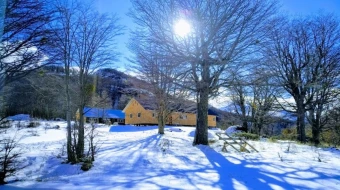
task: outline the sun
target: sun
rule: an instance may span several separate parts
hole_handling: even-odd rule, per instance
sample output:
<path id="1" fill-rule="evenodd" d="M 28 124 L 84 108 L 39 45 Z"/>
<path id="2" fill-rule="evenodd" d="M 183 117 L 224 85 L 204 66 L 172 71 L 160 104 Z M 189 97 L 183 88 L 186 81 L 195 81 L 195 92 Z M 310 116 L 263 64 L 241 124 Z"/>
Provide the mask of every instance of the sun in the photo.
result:
<path id="1" fill-rule="evenodd" d="M 174 26 L 174 30 L 175 34 L 181 37 L 184 37 L 188 35 L 191 31 L 191 27 L 190 23 L 183 19 L 181 19 L 177 21 Z"/>

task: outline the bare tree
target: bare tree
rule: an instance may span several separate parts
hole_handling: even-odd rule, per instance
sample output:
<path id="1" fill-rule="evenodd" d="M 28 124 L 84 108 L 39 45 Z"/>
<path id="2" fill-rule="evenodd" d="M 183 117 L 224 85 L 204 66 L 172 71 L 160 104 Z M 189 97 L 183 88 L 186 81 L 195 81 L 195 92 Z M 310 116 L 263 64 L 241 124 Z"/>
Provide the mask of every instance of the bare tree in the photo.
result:
<path id="1" fill-rule="evenodd" d="M 230 82 L 226 86 L 228 96 L 230 96 L 234 111 L 239 116 L 242 123 L 242 130 L 246 132 L 255 132 L 260 135 L 262 127 L 267 124 L 271 122 L 271 114 L 274 109 L 275 95 L 280 94 L 275 84 L 273 84 L 270 74 L 266 73 L 263 66 L 254 65 L 253 63 L 245 64 L 243 68 L 239 67 L 232 69 L 231 73 Z M 255 60 L 252 62 L 257 62 L 260 60 Z"/>
<path id="2" fill-rule="evenodd" d="M 116 16 L 111 16 L 99 13 L 92 9 L 90 4 L 82 3 L 76 0 L 72 1 L 55 1 L 56 19 L 51 25 L 54 30 L 54 37 L 55 59 L 64 64 L 65 69 L 66 101 L 66 113 L 68 124 L 68 142 L 67 146 L 68 154 L 68 158 L 70 162 L 76 162 L 84 156 L 84 115 L 83 110 L 86 104 L 90 103 L 90 101 L 95 89 L 93 78 L 89 76 L 97 69 L 102 66 L 112 64 L 116 59 L 118 54 L 115 50 L 114 41 L 116 36 L 120 35 L 122 31 L 122 27 L 118 25 Z M 75 75 L 77 76 L 77 88 L 78 96 L 77 100 L 71 100 L 70 93 L 71 67 L 76 67 L 78 70 Z M 71 117 L 72 115 L 70 106 L 71 102 L 76 103 L 79 111 L 80 119 L 79 123 L 72 136 L 71 123 Z M 72 147 L 76 147 L 76 152 L 72 152 Z M 78 139 L 73 139 L 74 136 Z"/>
<path id="3" fill-rule="evenodd" d="M 179 106 L 182 99 L 188 94 L 186 90 L 177 85 L 176 70 L 175 63 L 171 62 L 171 60 L 165 59 L 167 53 L 157 49 L 157 46 L 148 43 L 144 41 L 143 33 L 138 32 L 133 34 L 130 46 L 131 51 L 136 55 L 135 60 L 131 60 L 134 65 L 133 66 L 139 74 L 140 78 L 148 82 L 149 86 L 148 88 L 152 94 L 153 100 L 152 105 L 155 111 L 155 117 L 157 117 L 158 123 L 158 134 L 164 134 L 164 129 L 165 125 L 170 118 L 171 113 L 179 109 L 183 109 L 183 107 Z"/>
<path id="4" fill-rule="evenodd" d="M 123 33 L 123 26 L 118 25 L 118 18 L 114 15 L 110 16 L 105 14 L 101 14 L 93 10 L 90 5 L 78 7 L 80 11 L 77 20 L 78 27 L 76 31 L 75 46 L 75 55 L 74 59 L 76 65 L 79 69 L 79 75 L 78 79 L 79 85 L 79 97 L 78 108 L 80 116 L 79 127 L 79 135 L 77 145 L 77 155 L 80 159 L 84 154 L 84 116 L 83 110 L 86 104 L 90 101 L 92 94 L 95 91 L 93 82 L 89 76 L 97 69 L 106 65 L 113 64 L 119 54 L 115 50 L 115 38 Z"/>
<path id="5" fill-rule="evenodd" d="M 311 29 L 312 44 L 314 45 L 314 53 L 312 56 L 312 66 L 310 67 L 311 77 L 317 81 L 311 86 L 307 92 L 307 96 L 312 100 L 310 105 L 307 108 L 307 118 L 312 127 L 313 142 L 317 146 L 320 142 L 320 133 L 329 120 L 325 116 L 325 112 L 330 104 L 337 100 L 339 93 L 335 88 L 339 88 L 340 80 L 339 78 L 340 74 L 340 27 L 338 19 L 331 15 L 319 15 L 312 20 L 314 25 Z"/>
<path id="6" fill-rule="evenodd" d="M 280 94 L 280 90 L 274 82 L 271 76 L 265 73 L 263 68 L 259 67 L 253 72 L 253 76 L 251 80 L 251 91 L 253 95 L 251 105 L 251 117 L 252 129 L 256 130 L 257 134 L 261 136 L 261 131 L 264 126 L 269 124 L 274 121 L 272 118 L 275 111 L 275 97 Z"/>
<path id="7" fill-rule="evenodd" d="M 217 93 L 222 84 L 221 75 L 226 72 L 228 64 L 236 64 L 244 59 L 255 51 L 254 45 L 262 40 L 263 34 L 260 34 L 266 22 L 275 12 L 275 2 L 268 0 L 261 1 L 243 0 L 238 1 L 226 0 L 199 1 L 193 0 L 181 1 L 177 0 L 161 1 L 163 0 L 132 0 L 133 9 L 131 15 L 134 20 L 143 31 L 148 41 L 156 44 L 159 49 L 168 53 L 165 58 L 176 64 L 178 73 L 183 73 L 183 82 L 190 82 L 190 86 L 186 84 L 182 85 L 196 94 L 197 104 L 197 124 L 195 138 L 193 144 L 208 144 L 207 118 L 208 112 L 208 99 Z M 181 19 L 187 20 L 191 26 L 191 33 L 184 37 L 175 34 L 173 29 L 174 25 Z"/>
<path id="8" fill-rule="evenodd" d="M 92 9 L 89 4 L 81 4 L 77 1 L 66 2 L 60 1 L 55 1 L 57 13 L 56 21 L 57 25 L 53 25 L 55 38 L 56 58 L 58 55 L 63 58 L 60 61 L 64 64 L 65 68 L 66 96 L 67 107 L 66 108 L 66 114 L 68 122 L 68 141 L 67 148 L 69 161 L 76 162 L 84 156 L 84 115 L 83 110 L 85 106 L 91 99 L 95 87 L 90 76 L 96 69 L 105 65 L 112 64 L 118 55 L 114 50 L 114 40 L 116 36 L 120 35 L 122 31 L 122 27 L 118 25 L 116 16 L 112 16 L 100 14 Z M 73 100 L 73 102 L 77 102 L 80 118 L 79 124 L 76 130 L 73 134 L 77 134 L 72 136 L 71 123 L 71 115 L 70 104 L 71 104 L 69 84 L 70 80 L 70 69 L 72 66 L 80 69 L 77 73 L 78 79 L 78 100 Z M 72 152 L 72 147 L 76 147 L 76 153 Z M 76 140 L 71 138 L 77 137 Z"/>
<path id="9" fill-rule="evenodd" d="M 38 68 L 44 64 L 44 50 L 47 40 L 46 36 L 48 32 L 45 27 L 50 20 L 50 15 L 47 9 L 45 9 L 45 2 L 41 0 L 13 1 L 15 0 L 1 0 L 0 7 L 1 12 L 0 17 L 0 100 L 0 124 L 2 128 L 5 123 L 3 112 L 4 100 L 2 96 L 4 86 L 28 74 L 29 72 Z M 0 183 L 1 185 L 5 183 L 5 178 L 14 174 L 17 170 L 21 168 L 18 158 L 20 157 L 20 152 L 17 151 L 18 145 L 18 141 L 14 138 L 8 138 L 2 134 L 0 141 Z"/>
<path id="10" fill-rule="evenodd" d="M 251 82 L 249 79 L 249 75 L 242 75 L 240 71 L 233 71 L 232 77 L 231 81 L 227 84 L 228 93 L 231 98 L 232 103 L 235 111 L 237 115 L 239 115 L 242 122 L 242 127 L 243 131 L 248 132 L 248 122 L 250 122 L 250 116 L 252 112 L 251 102 L 251 90 L 250 86 Z"/>
<path id="11" fill-rule="evenodd" d="M 97 153 L 99 149 L 99 144 L 100 144 L 99 140 L 96 140 L 99 135 L 98 131 L 96 129 L 96 124 L 92 123 L 90 125 L 86 127 L 86 136 L 88 143 L 88 147 L 87 156 L 91 161 L 91 162 L 95 161 L 95 156 Z"/>
<path id="12" fill-rule="evenodd" d="M 44 60 L 47 53 L 46 48 L 47 48 L 46 43 L 49 39 L 47 37 L 49 32 L 46 26 L 50 21 L 50 11 L 45 7 L 46 3 L 44 0 L 29 0 L 23 1 L 5 0 L 0 4 L 2 5 L 1 10 L 5 8 L 4 15 L 4 20 L 1 20 L 1 23 L 4 23 L 3 33 L 1 33 L 0 54 L 0 92 L 6 83 L 7 84 L 29 73 L 29 71 L 36 69 L 45 64 Z"/>
<path id="13" fill-rule="evenodd" d="M 77 158 L 73 148 L 74 146 L 72 138 L 72 129 L 71 120 L 72 116 L 71 107 L 70 84 L 71 67 L 73 66 L 75 50 L 74 49 L 74 40 L 77 27 L 76 19 L 77 3 L 74 1 L 68 3 L 68 1 L 56 1 L 54 5 L 56 19 L 50 26 L 52 30 L 53 43 L 51 45 L 55 51 L 54 58 L 57 64 L 59 62 L 64 65 L 65 77 L 65 98 L 66 106 L 65 106 L 67 125 L 67 149 L 68 161 L 72 163 L 77 162 Z"/>
<path id="14" fill-rule="evenodd" d="M 306 111 L 310 111 L 315 122 L 320 122 L 320 116 L 323 111 L 323 105 L 329 101 L 331 97 L 329 93 L 334 86 L 336 80 L 332 80 L 337 76 L 339 65 L 339 33 L 338 22 L 332 15 L 318 15 L 318 16 L 305 19 L 295 19 L 290 21 L 280 18 L 284 22 L 276 21 L 276 25 L 269 36 L 272 41 L 271 45 L 267 46 L 266 51 L 266 57 L 269 58 L 268 66 L 273 75 L 282 86 L 293 98 L 295 103 L 288 110 L 295 112 L 297 116 L 297 122 L 298 140 L 302 142 L 306 142 L 305 126 Z M 319 118 L 314 118 L 315 115 Z"/>
<path id="15" fill-rule="evenodd" d="M 15 137 L 11 137 L 5 138 L 7 137 L 2 137 L 0 140 L 0 185 L 6 184 L 5 179 L 5 178 L 13 175 L 19 170 L 23 168 L 24 168 L 23 163 L 18 160 L 20 157 L 22 153 L 18 150 L 18 141 Z"/>

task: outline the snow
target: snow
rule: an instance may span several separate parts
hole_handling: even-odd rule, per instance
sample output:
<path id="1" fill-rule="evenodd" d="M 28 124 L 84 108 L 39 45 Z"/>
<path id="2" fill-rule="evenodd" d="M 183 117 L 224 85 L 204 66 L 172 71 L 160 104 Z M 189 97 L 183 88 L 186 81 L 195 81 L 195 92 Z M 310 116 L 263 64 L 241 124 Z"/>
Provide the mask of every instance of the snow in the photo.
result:
<path id="1" fill-rule="evenodd" d="M 223 141 L 217 139 L 215 133 L 221 131 L 217 129 L 209 130 L 210 146 L 192 146 L 195 131 L 194 127 L 181 127 L 167 126 L 163 136 L 157 134 L 157 126 L 140 127 L 134 126 L 110 126 L 100 125 L 98 129 L 101 146 L 93 168 L 85 173 L 80 169 L 80 165 L 63 164 L 66 155 L 61 153 L 64 148 L 66 135 L 65 122 L 42 122 L 38 128 L 30 129 L 23 129 L 16 132 L 14 129 L 8 131 L 8 134 L 24 135 L 21 139 L 21 147 L 24 151 L 23 158 L 28 166 L 14 176 L 7 179 L 10 183 L 4 186 L 0 186 L 1 189 L 119 189 L 230 189 L 340 189 L 340 151 L 335 149 L 323 149 L 299 144 L 289 141 L 267 142 L 264 138 L 260 141 L 248 141 L 260 152 L 238 153 L 227 147 L 228 152 L 222 152 Z M 47 123 L 51 126 L 60 125 L 60 129 L 45 129 L 44 127 Z M 29 130 L 34 130 L 35 136 L 28 135 L 33 133 Z"/>
<path id="2" fill-rule="evenodd" d="M 226 134 L 231 135 L 235 134 L 236 133 L 240 133 L 243 131 L 236 129 L 240 126 L 230 126 L 230 128 L 229 126 L 225 132 Z"/>
<path id="3" fill-rule="evenodd" d="M 19 115 L 9 116 L 8 119 L 10 120 L 19 121 L 24 120 L 22 121 L 26 120 L 30 120 L 30 116 L 27 114 L 17 114 Z"/>

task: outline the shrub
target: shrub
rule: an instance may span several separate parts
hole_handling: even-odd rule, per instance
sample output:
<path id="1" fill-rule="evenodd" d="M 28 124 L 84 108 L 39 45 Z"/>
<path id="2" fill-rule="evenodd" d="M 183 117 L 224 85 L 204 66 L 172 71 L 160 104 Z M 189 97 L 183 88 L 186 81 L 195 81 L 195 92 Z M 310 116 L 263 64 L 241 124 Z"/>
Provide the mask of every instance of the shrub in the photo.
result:
<path id="1" fill-rule="evenodd" d="M 21 129 L 25 127 L 25 126 L 24 122 L 18 121 L 16 124 L 16 128 L 20 130 Z"/>
<path id="2" fill-rule="evenodd" d="M 31 130 L 31 129 L 27 131 L 30 137 L 31 136 L 39 136 L 38 132 L 35 130 Z"/>
<path id="3" fill-rule="evenodd" d="M 0 122 L 0 129 L 6 129 L 11 127 L 11 122 L 8 120 L 3 120 L 1 121 Z"/>
<path id="4" fill-rule="evenodd" d="M 335 132 L 331 130 L 328 130 L 321 133 L 321 135 L 322 141 L 328 144 L 328 146 L 335 146 L 335 147 L 340 145 L 340 136 Z"/>
<path id="5" fill-rule="evenodd" d="M 18 142 L 15 137 L 11 138 L 4 138 L 0 139 L 0 185 L 6 184 L 5 179 L 6 178 L 13 175 L 19 170 L 23 168 L 24 168 L 22 161 L 20 161 L 20 157 L 22 153 L 18 148 Z"/>
<path id="6" fill-rule="evenodd" d="M 245 145 L 241 146 L 240 147 L 240 152 L 246 152 L 247 150 L 245 147 Z"/>
<path id="7" fill-rule="evenodd" d="M 279 136 L 273 136 L 269 138 L 269 142 L 276 142 L 280 139 L 282 138 Z"/>
<path id="8" fill-rule="evenodd" d="M 41 124 L 37 121 L 33 121 L 29 122 L 29 124 L 27 126 L 27 128 L 34 128 L 39 126 Z"/>
<path id="9" fill-rule="evenodd" d="M 285 128 L 287 129 L 283 129 L 281 132 L 282 136 L 283 139 L 290 140 L 296 140 L 297 138 L 297 132 L 296 128 Z"/>
<path id="10" fill-rule="evenodd" d="M 54 129 L 60 129 L 60 126 L 59 125 L 51 126 L 50 124 L 46 124 L 44 128 L 45 130 Z"/>
<path id="11" fill-rule="evenodd" d="M 309 141 L 313 138 L 312 129 L 310 126 L 307 126 L 305 129 L 306 135 L 306 139 Z"/>
<path id="12" fill-rule="evenodd" d="M 209 145 L 216 143 L 218 141 L 215 139 L 209 139 L 208 142 Z"/>
<path id="13" fill-rule="evenodd" d="M 260 137 L 258 136 L 260 135 L 248 133 L 243 132 L 241 133 L 236 133 L 233 135 L 239 137 L 243 138 L 242 137 L 248 140 L 259 140 Z"/>
<path id="14" fill-rule="evenodd" d="M 87 171 L 91 169 L 93 164 L 92 163 L 91 158 L 86 158 L 88 159 L 85 159 L 81 167 L 81 168 L 83 171 Z"/>

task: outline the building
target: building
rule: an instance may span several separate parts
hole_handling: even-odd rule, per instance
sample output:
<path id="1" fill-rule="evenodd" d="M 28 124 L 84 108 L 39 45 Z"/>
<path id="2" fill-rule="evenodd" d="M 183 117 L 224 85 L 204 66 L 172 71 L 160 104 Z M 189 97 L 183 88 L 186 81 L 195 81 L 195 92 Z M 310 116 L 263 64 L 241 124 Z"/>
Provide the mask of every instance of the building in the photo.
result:
<path id="1" fill-rule="evenodd" d="M 95 108 L 85 107 L 83 111 L 84 111 L 84 117 L 86 122 L 95 121 L 93 122 L 104 123 L 110 122 L 111 124 L 115 123 L 120 124 L 125 124 L 125 113 L 120 110 L 116 110 L 104 108 Z M 79 118 L 79 112 L 77 112 L 77 118 Z"/>
<path id="2" fill-rule="evenodd" d="M 138 101 L 134 98 L 132 98 L 123 110 L 125 114 L 125 124 L 138 125 L 157 125 L 158 123 L 155 111 L 151 109 L 151 107 L 147 105 L 143 105 Z M 196 126 L 196 113 L 190 112 L 192 113 L 178 112 L 172 112 L 168 119 L 167 123 L 165 124 L 170 125 L 177 125 L 192 126 Z M 216 127 L 216 116 L 214 115 L 208 115 L 208 126 L 211 127 Z"/>

